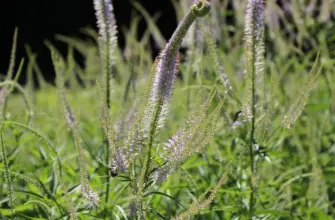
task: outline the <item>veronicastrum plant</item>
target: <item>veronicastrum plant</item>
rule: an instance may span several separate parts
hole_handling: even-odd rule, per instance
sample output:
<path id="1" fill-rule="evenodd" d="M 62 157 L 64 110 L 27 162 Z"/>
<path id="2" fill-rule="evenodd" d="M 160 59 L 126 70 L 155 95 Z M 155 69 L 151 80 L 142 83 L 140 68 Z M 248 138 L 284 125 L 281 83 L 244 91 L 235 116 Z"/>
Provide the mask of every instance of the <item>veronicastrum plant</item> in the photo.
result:
<path id="1" fill-rule="evenodd" d="M 323 174 L 331 171 L 327 157 L 317 158 L 326 148 L 310 146 L 308 153 L 301 147 L 294 148 L 298 153 L 290 154 L 293 159 L 301 156 L 302 165 L 295 161 L 280 161 L 282 156 L 277 148 L 307 142 L 300 137 L 305 135 L 301 130 L 308 129 L 309 134 L 317 139 L 319 134 L 316 130 L 329 129 L 329 124 L 306 119 L 303 112 L 311 89 L 316 82 L 321 94 L 325 87 L 334 94 L 331 71 L 332 62 L 328 59 L 325 84 L 319 80 L 321 58 L 317 57 L 313 66 L 309 65 L 315 54 L 308 55 L 308 62 L 298 63 L 299 58 L 292 57 L 284 66 L 276 66 L 288 60 L 274 55 L 266 49 L 264 29 L 269 27 L 269 23 L 265 24 L 268 6 L 261 0 L 235 1 L 230 6 L 229 1 L 174 1 L 179 21 L 179 25 L 169 41 L 165 41 L 155 23 L 157 17 L 151 17 L 138 2 L 133 4 L 150 26 L 139 42 L 137 30 L 140 19 L 135 16 L 131 24 L 130 30 L 126 30 L 126 48 L 123 55 L 117 48 L 118 29 L 111 0 L 94 0 L 93 4 L 98 22 L 98 33 L 90 29 L 83 29 L 84 33 L 97 41 L 98 48 L 95 43 L 59 35 L 57 39 L 70 45 L 66 58 L 48 42 L 57 78 L 57 93 L 44 81 L 36 61 L 36 56 L 27 45 L 26 50 L 29 57 L 27 69 L 27 86 L 21 86 L 17 82 L 23 68 L 23 59 L 15 73 L 15 57 L 17 29 L 14 34 L 12 54 L 6 79 L 0 83 L 1 124 L 0 131 L 1 152 L 0 171 L 4 177 L 4 185 L 0 187 L 6 198 L 1 201 L 0 218 L 81 219 L 193 219 L 275 219 L 300 217 L 324 219 L 326 215 L 314 215 L 317 205 L 331 214 L 331 188 L 327 185 L 331 178 L 322 178 Z M 146 52 L 151 34 L 162 51 L 153 64 L 150 53 Z M 297 84 L 290 82 L 302 79 L 298 73 L 312 68 L 303 86 L 294 90 Z M 18 91 L 25 104 L 25 114 L 12 107 L 21 101 L 16 96 L 11 100 L 14 90 Z M 36 72 L 43 95 L 33 91 L 33 72 Z M 85 68 L 78 65 L 73 57 L 76 49 L 85 59 Z M 304 159 L 307 154 L 312 154 L 312 172 L 302 173 L 309 168 Z M 304 178 L 311 178 L 308 190 L 302 189 L 298 192 L 293 190 L 307 184 Z M 235 18 L 235 28 L 227 27 L 230 16 Z M 294 102 L 288 110 L 280 107 L 287 104 L 289 100 Z M 330 136 L 315 145 L 331 142 Z M 228 7 L 234 7 L 234 15 L 229 15 Z M 48 109 L 45 114 L 37 111 L 41 107 Z M 180 47 L 187 50 L 185 54 L 178 53 Z M 49 97 L 49 93 L 57 94 L 58 102 L 53 96 Z M 301 204 L 310 206 L 309 210 L 301 208 Z M 300 91 L 294 98 L 291 91 Z M 294 74 L 286 74 L 291 69 L 295 70 Z M 297 51 L 290 44 L 289 51 Z M 289 68 L 289 63 L 294 63 L 294 68 Z M 281 35 L 270 39 L 282 39 Z M 299 186 L 292 184 L 299 180 Z M 297 120 L 302 115 L 303 120 Z"/>
<path id="2" fill-rule="evenodd" d="M 187 13 L 155 62 L 147 91 L 144 97 L 131 117 L 130 121 L 123 122 L 127 128 L 128 133 L 115 124 L 110 111 L 111 102 L 110 95 L 113 78 L 111 77 L 115 57 L 116 33 L 116 24 L 113 14 L 112 2 L 106 1 L 94 1 L 99 30 L 99 44 L 103 81 L 105 86 L 101 88 L 98 80 L 97 83 L 101 100 L 102 113 L 101 118 L 102 127 L 106 137 L 107 155 L 106 162 L 100 161 L 108 169 L 108 175 L 114 179 L 107 178 L 107 182 L 119 179 L 125 182 L 129 182 L 128 185 L 133 195 L 129 203 L 129 216 L 135 216 L 139 219 L 145 219 L 149 212 L 161 216 L 150 204 L 150 196 L 157 194 L 168 196 L 158 191 L 153 191 L 155 186 L 161 184 L 170 175 L 181 166 L 184 161 L 195 153 L 201 151 L 212 138 L 214 134 L 217 120 L 220 112 L 221 103 L 208 115 L 209 106 L 216 91 L 211 91 L 206 99 L 201 89 L 197 109 L 192 112 L 182 128 L 169 140 L 168 144 L 160 143 L 158 134 L 164 127 L 165 118 L 169 111 L 174 84 L 179 67 L 179 57 L 178 50 L 188 29 L 197 18 L 205 16 L 210 10 L 210 4 L 206 1 L 196 2 Z M 51 48 L 58 80 L 59 96 L 63 102 L 64 112 L 68 126 L 72 132 L 74 141 L 77 151 L 77 155 L 81 178 L 81 189 L 83 196 L 89 200 L 90 207 L 99 206 L 99 196 L 93 191 L 88 182 L 88 176 L 80 139 L 78 135 L 76 118 L 65 95 L 65 91 L 63 74 L 65 65 L 61 58 L 56 55 L 55 49 Z M 212 200 L 218 188 L 222 183 L 223 177 L 208 198 L 203 198 L 198 202 L 204 207 Z M 200 210 L 192 208 L 179 218 L 183 219 L 186 216 L 192 216 Z M 105 203 L 109 202 L 109 188 L 107 183 L 105 194 Z"/>
<path id="3" fill-rule="evenodd" d="M 100 158 L 100 163 L 108 168 L 108 176 L 117 177 L 123 181 L 129 182 L 128 186 L 131 190 L 133 196 L 129 201 L 129 216 L 135 215 L 140 219 L 144 219 L 150 212 L 156 215 L 161 216 L 150 204 L 150 196 L 160 193 L 152 190 L 154 186 L 164 181 L 191 155 L 202 150 L 214 135 L 215 127 L 220 111 L 221 105 L 217 106 L 212 112 L 208 113 L 212 98 L 215 94 L 214 90 L 209 93 L 207 98 L 202 89 L 199 93 L 198 106 L 190 115 L 184 126 L 178 130 L 166 145 L 160 142 L 158 132 L 164 128 L 165 118 L 169 111 L 172 94 L 179 66 L 179 55 L 178 50 L 187 31 L 193 22 L 199 17 L 205 16 L 210 10 L 210 4 L 206 1 L 195 2 L 180 23 L 175 32 L 155 62 L 146 94 L 134 114 L 133 119 L 127 122 L 128 133 L 121 132 L 120 128 L 113 124 L 110 110 L 111 104 L 110 95 L 113 79 L 113 67 L 115 63 L 116 37 L 117 31 L 111 2 L 107 0 L 95 0 L 94 5 L 98 21 L 99 33 L 99 46 L 103 86 L 99 86 L 99 79 L 97 83 L 101 100 L 101 123 L 106 138 L 107 154 L 106 161 Z M 101 210 L 103 215 L 108 216 L 108 210 L 100 208 L 103 202 L 107 205 L 110 201 L 108 195 L 110 188 L 106 187 L 105 195 L 100 195 L 91 187 L 83 143 L 79 133 L 78 121 L 67 97 L 65 84 L 67 83 L 64 74 L 74 69 L 71 58 L 67 64 L 59 52 L 49 43 L 46 44 L 50 48 L 57 79 L 58 96 L 62 104 L 66 123 L 71 135 L 75 149 L 80 178 L 80 189 L 82 197 L 87 200 L 89 209 Z M 58 153 L 51 142 L 37 131 L 23 124 L 3 120 L 2 127 L 7 124 L 28 130 L 50 146 L 55 155 L 54 170 L 54 178 L 65 192 L 65 200 L 70 219 L 78 219 L 76 206 L 68 192 L 66 184 L 63 180 L 64 176 L 62 165 L 58 159 Z M 12 216 L 15 216 L 14 193 L 11 177 L 15 174 L 9 170 L 5 148 L 2 139 L 2 156 L 4 163 L 9 202 L 12 212 Z M 208 197 L 203 197 L 195 204 L 204 207 L 212 201 L 218 188 L 224 182 L 222 177 L 218 184 Z M 17 87 L 24 97 L 27 97 L 19 85 L 15 83 L 20 73 L 21 67 L 12 83 L 9 79 L 2 84 Z M 200 210 L 193 207 L 182 215 L 180 219 L 194 215 Z M 35 183 L 23 174 L 19 177 L 43 189 L 46 187 L 41 183 Z M 64 217 L 64 212 L 52 193 L 46 190 L 46 194 L 52 196 Z M 51 211 L 47 203 L 41 203 L 41 205 L 51 217 Z M 12 72 L 15 58 L 15 51 L 8 71 Z M 15 32 L 13 52 L 15 49 L 17 32 Z M 104 197 L 105 201 L 101 201 L 100 197 Z M 161 193 L 169 198 L 167 194 Z M 27 100 L 28 107 L 31 108 Z"/>
<path id="4" fill-rule="evenodd" d="M 236 113 L 232 123 L 232 127 L 235 135 L 234 145 L 241 145 L 243 149 L 244 161 L 237 165 L 237 171 L 241 173 L 241 178 L 238 182 L 238 187 L 241 192 L 241 208 L 240 215 L 248 219 L 263 218 L 267 218 L 272 215 L 259 215 L 257 209 L 260 195 L 258 193 L 259 183 L 262 182 L 262 175 L 258 173 L 259 166 L 266 162 L 271 163 L 271 159 L 268 154 L 267 146 L 281 138 L 286 129 L 290 129 L 300 116 L 307 102 L 308 95 L 314 84 L 321 70 L 319 55 L 317 55 L 316 59 L 306 80 L 294 102 L 284 116 L 275 114 L 274 97 L 275 78 L 274 77 L 266 66 L 265 55 L 264 28 L 264 19 L 265 15 L 266 1 L 260 0 L 249 0 L 246 6 L 245 13 L 244 43 L 245 65 L 244 80 L 245 78 L 243 101 L 237 101 L 242 109 Z M 234 98 L 238 96 L 232 90 L 229 94 Z M 244 182 L 250 187 L 245 187 Z M 245 149 L 249 149 L 247 154 Z M 222 80 L 224 85 L 225 80 Z"/>
<path id="5" fill-rule="evenodd" d="M 206 1 L 199 1 L 194 4 L 180 23 L 169 41 L 155 62 L 150 80 L 149 87 L 141 106 L 139 108 L 132 125 L 126 125 L 130 127 L 128 135 L 118 134 L 112 121 L 107 103 L 102 100 L 103 111 L 102 122 L 109 148 L 109 167 L 111 176 L 119 176 L 128 181 L 134 195 L 129 207 L 132 215 L 137 215 L 139 219 L 146 218 L 148 211 L 158 215 L 160 214 L 151 207 L 146 198 L 154 183 L 158 183 L 164 181 L 171 173 L 177 169 L 185 159 L 203 148 L 210 140 L 214 132 L 216 119 L 217 119 L 220 107 L 219 105 L 210 116 L 205 117 L 210 100 L 199 100 L 199 109 L 193 112 L 186 125 L 178 131 L 176 135 L 172 137 L 167 146 L 159 155 L 158 151 L 159 141 L 157 140 L 158 132 L 163 128 L 166 115 L 169 110 L 175 78 L 178 70 L 179 60 L 178 50 L 187 31 L 197 17 L 203 17 L 210 11 L 210 4 Z M 101 89 L 101 97 L 104 97 L 104 93 Z M 98 23 L 103 23 L 100 19 Z M 163 158 L 160 154 L 164 154 Z M 158 160 L 162 161 L 157 163 Z"/>

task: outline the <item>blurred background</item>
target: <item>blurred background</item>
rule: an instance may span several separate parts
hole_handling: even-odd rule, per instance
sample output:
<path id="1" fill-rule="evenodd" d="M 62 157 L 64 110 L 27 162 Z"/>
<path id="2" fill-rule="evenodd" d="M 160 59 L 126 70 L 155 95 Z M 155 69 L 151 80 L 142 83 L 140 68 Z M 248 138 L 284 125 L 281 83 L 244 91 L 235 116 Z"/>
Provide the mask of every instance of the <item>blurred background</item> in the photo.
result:
<path id="1" fill-rule="evenodd" d="M 29 44 L 33 52 L 38 54 L 37 60 L 44 75 L 48 81 L 52 81 L 54 77 L 49 51 L 43 42 L 46 39 L 52 42 L 62 53 L 66 53 L 67 49 L 67 45 L 54 39 L 54 35 L 59 34 L 84 38 L 88 36 L 82 33 L 81 29 L 85 27 L 91 27 L 96 28 L 96 19 L 94 13 L 93 4 L 93 0 L 59 0 L 55 1 L 49 0 L 35 0 L 31 1 L 17 0 L 11 0 L 9 1 L 1 1 L 0 6 L 0 24 L 1 28 L 0 41 L 0 72 L 3 76 L 7 71 L 9 62 L 12 40 L 15 27 L 19 28 L 17 55 L 17 62 L 26 55 L 25 44 Z M 158 14 L 158 19 L 157 24 L 165 38 L 169 38 L 173 32 L 177 24 L 176 15 L 170 0 L 165 0 L 158 1 L 152 0 L 140 0 L 139 2 L 151 15 Z M 114 10 L 120 33 L 119 38 L 119 47 L 124 48 L 124 36 L 121 29 L 129 26 L 131 18 L 131 14 L 135 12 L 134 8 L 130 0 L 113 0 Z M 146 22 L 142 19 L 139 25 L 139 36 L 146 28 Z M 76 59 L 80 64 L 80 56 Z M 23 75 L 21 81 L 22 83 L 25 77 Z"/>
<path id="2" fill-rule="evenodd" d="M 89 27 L 96 29 L 96 21 L 94 13 L 92 0 L 59 0 L 55 1 L 45 0 L 24 1 L 20 0 L 0 1 L 0 24 L 1 28 L 0 43 L 0 72 L 3 76 L 7 72 L 13 35 L 15 26 L 19 28 L 17 55 L 17 62 L 27 55 L 25 45 L 30 45 L 32 52 L 38 54 L 37 61 L 47 82 L 53 81 L 54 77 L 49 51 L 43 41 L 46 39 L 50 41 L 65 55 L 69 47 L 64 43 L 56 40 L 54 35 L 58 34 L 85 39 L 88 36 L 82 33 L 82 28 Z M 325 45 L 330 52 L 329 56 L 335 56 L 335 40 L 335 0 L 273 0 L 267 1 L 266 36 L 267 50 L 287 55 L 302 56 L 306 52 L 312 50 L 318 51 L 318 45 Z M 220 29 L 225 31 L 218 34 L 216 40 L 220 43 L 219 47 L 226 52 L 241 44 L 241 30 L 243 31 L 244 8 L 247 0 L 220 0 L 215 2 L 215 12 L 213 21 L 219 23 L 213 25 L 214 33 L 217 25 L 226 26 Z M 178 17 L 174 8 L 181 0 L 137 0 L 151 16 L 156 16 L 157 20 L 156 24 L 165 39 L 169 39 L 177 24 Z M 139 39 L 147 27 L 147 23 L 140 12 L 134 8 L 134 0 L 113 0 L 114 10 L 119 31 L 119 47 L 124 48 L 125 44 L 124 31 L 129 27 L 132 15 L 138 14 L 141 18 L 138 27 Z M 151 48 L 153 57 L 157 55 L 160 49 L 154 42 L 151 36 Z M 78 63 L 82 65 L 82 59 L 79 54 L 75 54 Z M 24 83 L 24 72 L 19 82 Z M 194 0 L 182 0 L 188 4 Z M 284 49 L 290 43 L 290 49 Z"/>

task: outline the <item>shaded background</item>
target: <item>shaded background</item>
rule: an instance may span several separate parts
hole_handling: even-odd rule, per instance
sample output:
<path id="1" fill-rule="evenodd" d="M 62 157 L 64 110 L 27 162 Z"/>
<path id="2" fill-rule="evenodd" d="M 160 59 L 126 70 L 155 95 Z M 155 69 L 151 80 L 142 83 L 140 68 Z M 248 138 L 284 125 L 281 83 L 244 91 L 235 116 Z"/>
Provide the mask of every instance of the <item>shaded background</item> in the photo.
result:
<path id="1" fill-rule="evenodd" d="M 49 51 L 46 47 L 43 42 L 46 39 L 50 40 L 62 53 L 66 53 L 67 49 L 66 44 L 54 40 L 55 34 L 61 34 L 69 36 L 83 36 L 80 31 L 80 28 L 87 27 L 94 27 L 96 30 L 96 20 L 93 5 L 93 0 L 59 0 L 55 1 L 49 0 L 33 0 L 29 1 L 21 0 L 11 0 L 7 1 L 3 0 L 0 3 L 0 25 L 1 29 L 0 40 L 0 74 L 6 74 L 10 57 L 12 43 L 12 39 L 15 27 L 19 27 L 16 67 L 21 58 L 26 56 L 24 45 L 29 43 L 33 52 L 37 53 L 38 57 L 37 61 L 47 81 L 53 81 L 54 75 Z M 138 0 L 146 9 L 152 15 L 161 11 L 161 15 L 157 23 L 166 39 L 169 38 L 172 34 L 176 26 L 176 16 L 170 0 Z M 117 22 L 118 29 L 129 25 L 132 11 L 135 11 L 132 6 L 131 0 L 113 0 L 114 11 Z M 146 26 L 144 19 L 140 22 L 139 31 L 140 35 L 145 30 Z M 124 38 L 120 30 L 119 41 L 119 45 L 122 49 L 124 45 Z M 24 77 L 24 71 L 20 81 L 22 84 Z"/>

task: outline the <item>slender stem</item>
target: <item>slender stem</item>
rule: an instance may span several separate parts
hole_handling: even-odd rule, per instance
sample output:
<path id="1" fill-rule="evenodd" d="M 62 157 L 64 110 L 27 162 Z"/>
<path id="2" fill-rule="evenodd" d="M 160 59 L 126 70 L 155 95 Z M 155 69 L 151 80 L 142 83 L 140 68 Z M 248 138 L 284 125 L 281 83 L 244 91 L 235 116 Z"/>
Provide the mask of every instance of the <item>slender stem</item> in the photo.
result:
<path id="1" fill-rule="evenodd" d="M 256 190 L 254 186 L 254 178 L 256 173 L 254 156 L 253 147 L 254 138 L 255 126 L 255 102 L 254 104 L 255 98 L 255 93 L 254 76 L 254 72 L 253 70 L 252 89 L 252 112 L 253 118 L 252 116 L 251 126 L 250 141 L 249 146 L 250 162 L 251 176 L 249 182 L 250 180 L 250 185 L 251 191 L 249 205 L 249 219 L 251 220 L 254 214 L 254 207 L 256 200 L 255 201 L 255 196 Z"/>
<path id="2" fill-rule="evenodd" d="M 106 181 L 107 181 L 105 192 L 105 203 L 108 204 L 109 196 L 109 191 L 110 183 L 109 185 L 110 179 L 109 169 L 107 167 L 106 172 L 107 176 Z M 109 147 L 107 139 L 106 142 L 106 164 L 109 164 Z M 105 213 L 107 213 L 107 210 L 105 210 Z"/>
<path id="3" fill-rule="evenodd" d="M 150 164 L 151 150 L 154 140 L 154 139 L 156 132 L 158 123 L 160 116 L 162 110 L 163 102 L 164 101 L 160 100 L 159 101 L 157 104 L 156 111 L 153 122 L 151 125 L 150 134 L 149 142 L 148 155 L 146 161 L 146 166 L 145 164 L 146 169 L 145 171 L 145 175 L 147 175 Z"/>
<path id="4" fill-rule="evenodd" d="M 148 145 L 147 154 L 141 174 L 139 184 L 139 193 L 143 193 L 144 189 L 145 182 L 144 179 L 146 178 L 150 165 L 151 152 L 157 127 L 158 121 L 159 121 L 159 117 L 161 113 L 162 107 L 163 106 L 162 99 L 160 99 L 157 103 L 155 109 L 153 121 L 151 123 L 150 128 L 149 141 Z"/>
<path id="5" fill-rule="evenodd" d="M 111 65 L 110 61 L 111 63 L 110 57 L 111 59 L 110 48 L 110 40 L 109 42 L 110 34 L 108 29 L 108 25 L 106 25 L 105 29 L 104 31 L 106 35 L 105 44 L 105 56 L 104 65 L 102 65 L 105 69 L 105 73 L 104 74 L 106 82 L 105 86 L 106 94 L 106 101 L 107 109 L 110 109 L 110 83 Z M 109 199 L 109 195 L 110 185 L 109 186 L 110 178 L 109 170 L 107 167 L 106 172 L 106 183 L 107 181 L 105 192 L 105 203 L 107 204 Z M 106 164 L 109 164 L 109 156 L 110 158 L 109 145 L 107 139 L 106 140 Z M 102 3 L 102 10 L 106 12 L 106 5 Z M 103 19 L 105 19 L 104 24 L 108 24 L 107 17 L 103 15 Z M 107 212 L 107 206 L 105 206 L 105 215 Z M 107 215 L 103 216 L 106 217 L 106 216 Z"/>
<path id="6" fill-rule="evenodd" d="M 256 193 L 256 189 L 254 185 L 254 179 L 256 174 L 255 163 L 253 147 L 255 130 L 255 94 L 256 90 L 255 85 L 256 75 L 255 71 L 256 71 L 255 65 L 256 59 L 256 42 L 255 36 L 253 33 L 252 38 L 252 47 L 251 68 L 251 87 L 252 98 L 251 102 L 252 108 L 251 107 L 252 115 L 251 123 L 250 140 L 249 146 L 250 162 L 250 166 L 251 174 L 249 182 L 250 180 L 250 187 L 251 191 L 249 205 L 249 218 L 250 220 L 253 218 L 254 212 L 254 208 L 256 201 L 255 195 Z"/>
<path id="7" fill-rule="evenodd" d="M 11 219 L 15 219 L 14 214 L 15 216 L 15 211 L 13 202 L 14 198 L 14 192 L 13 185 L 11 180 L 11 176 L 8 164 L 6 153 L 4 145 L 3 134 L 3 123 L 1 123 L 0 128 L 0 134 L 1 150 L 3 162 L 5 170 L 5 180 L 7 189 L 8 203 L 10 207 L 11 215 Z"/>
<path id="8" fill-rule="evenodd" d="M 105 71 L 107 72 L 105 72 L 106 76 L 105 74 L 106 80 L 105 78 L 106 82 L 106 99 L 107 107 L 110 108 L 110 74 L 111 74 L 110 72 L 111 70 L 109 62 L 110 62 L 109 45 L 108 41 L 106 41 L 106 48 L 108 48 L 108 52 L 106 54 L 106 59 L 105 63 L 106 67 Z"/>
<path id="9" fill-rule="evenodd" d="M 142 199 L 145 189 L 146 182 L 149 168 L 150 168 L 151 156 L 152 147 L 154 142 L 154 138 L 156 133 L 158 123 L 161 113 L 163 104 L 163 100 L 161 98 L 157 103 L 155 109 L 153 121 L 151 122 L 149 134 L 149 140 L 147 152 L 147 155 L 144 162 L 144 165 L 141 172 L 140 177 L 139 184 L 138 193 Z M 140 213 L 138 217 L 138 219 L 143 219 L 143 204 L 141 201 L 141 206 Z"/>
<path id="10" fill-rule="evenodd" d="M 192 7 L 182 20 L 173 34 L 171 38 L 167 44 L 164 50 L 167 52 L 169 57 L 171 57 L 175 54 L 187 32 L 190 27 L 197 17 L 202 17 L 206 15 L 210 10 L 210 3 L 206 1 L 199 1 L 199 2 L 193 5 Z"/>

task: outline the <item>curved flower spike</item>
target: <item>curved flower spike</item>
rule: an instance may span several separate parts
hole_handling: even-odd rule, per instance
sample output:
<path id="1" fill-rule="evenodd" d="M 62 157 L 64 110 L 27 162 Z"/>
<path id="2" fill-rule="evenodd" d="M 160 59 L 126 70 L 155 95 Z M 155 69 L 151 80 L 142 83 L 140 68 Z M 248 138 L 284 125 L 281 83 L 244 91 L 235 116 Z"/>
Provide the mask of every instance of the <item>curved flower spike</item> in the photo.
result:
<path id="1" fill-rule="evenodd" d="M 171 97 L 175 79 L 175 76 L 178 70 L 179 61 L 178 52 L 180 45 L 188 30 L 197 17 L 202 17 L 209 13 L 211 7 L 209 2 L 202 0 L 194 4 L 189 11 L 182 20 L 173 34 L 169 41 L 166 45 L 164 49 L 158 57 L 155 69 L 155 73 L 153 81 L 149 95 L 149 99 L 148 108 L 146 114 L 146 118 L 145 122 L 148 122 L 145 126 L 144 133 L 148 133 L 149 129 L 155 109 L 158 103 L 162 104 L 158 122 L 158 127 L 162 126 L 164 122 L 164 115 L 167 113 Z"/>

